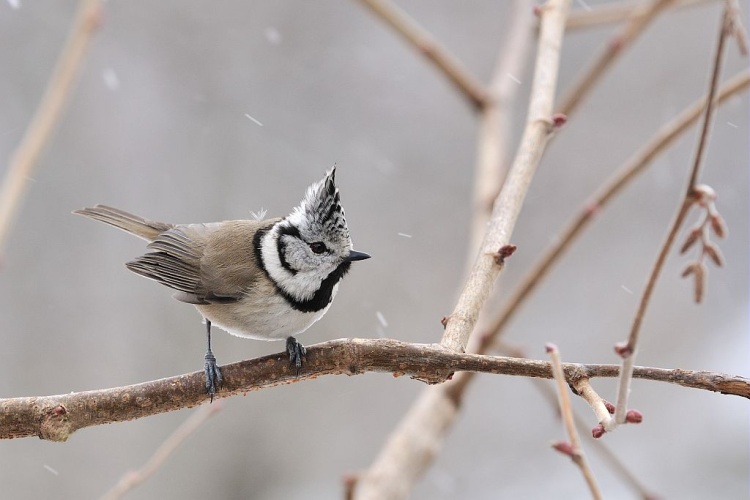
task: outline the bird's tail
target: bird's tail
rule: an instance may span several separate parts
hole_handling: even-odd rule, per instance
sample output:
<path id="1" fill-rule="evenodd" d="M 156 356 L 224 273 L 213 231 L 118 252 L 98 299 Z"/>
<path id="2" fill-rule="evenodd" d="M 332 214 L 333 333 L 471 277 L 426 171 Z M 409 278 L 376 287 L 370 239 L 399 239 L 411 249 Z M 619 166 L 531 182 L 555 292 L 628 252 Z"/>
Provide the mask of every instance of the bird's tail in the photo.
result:
<path id="1" fill-rule="evenodd" d="M 175 226 L 170 224 L 148 220 L 124 211 L 111 207 L 103 205 L 97 205 L 91 208 L 84 208 L 79 210 L 75 210 L 73 213 L 85 216 L 92 219 L 103 222 L 135 235 L 147 241 L 151 242 L 160 234 L 170 229 Z"/>

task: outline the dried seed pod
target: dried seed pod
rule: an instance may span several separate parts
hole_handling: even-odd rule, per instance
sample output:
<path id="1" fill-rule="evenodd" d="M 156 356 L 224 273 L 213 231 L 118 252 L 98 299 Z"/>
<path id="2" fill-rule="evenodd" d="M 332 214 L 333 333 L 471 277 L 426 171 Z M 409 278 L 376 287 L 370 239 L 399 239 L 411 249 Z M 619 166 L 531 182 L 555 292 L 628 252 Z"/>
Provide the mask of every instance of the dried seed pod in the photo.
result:
<path id="1" fill-rule="evenodd" d="M 722 254 L 718 247 L 709 242 L 705 242 L 703 249 L 704 253 L 709 256 L 712 261 L 719 267 L 723 267 L 724 263 L 724 259 Z"/>
<path id="2" fill-rule="evenodd" d="M 692 229 L 685 240 L 680 250 L 680 254 L 683 254 L 692 247 L 695 243 L 701 236 L 703 232 L 702 227 L 697 227 Z"/>
<path id="3" fill-rule="evenodd" d="M 728 232 L 726 224 L 723 218 L 720 214 L 716 213 L 709 217 L 710 226 L 717 237 L 721 238 L 725 238 Z"/>
<path id="4" fill-rule="evenodd" d="M 697 263 L 690 263 L 683 271 L 681 274 L 681 277 L 685 278 L 689 276 L 695 272 L 695 269 L 697 265 Z"/>

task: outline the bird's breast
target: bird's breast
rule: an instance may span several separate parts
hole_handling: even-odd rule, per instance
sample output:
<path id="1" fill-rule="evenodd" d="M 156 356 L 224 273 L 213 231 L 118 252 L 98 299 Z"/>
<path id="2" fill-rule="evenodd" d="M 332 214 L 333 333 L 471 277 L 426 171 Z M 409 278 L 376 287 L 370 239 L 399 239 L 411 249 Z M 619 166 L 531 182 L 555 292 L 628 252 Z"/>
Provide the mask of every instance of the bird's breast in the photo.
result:
<path id="1" fill-rule="evenodd" d="M 307 329 L 324 315 L 330 307 L 330 303 L 321 310 L 310 312 L 302 311 L 292 308 L 282 296 L 275 294 L 259 296 L 250 293 L 238 301 L 227 304 L 218 304 L 196 305 L 200 313 L 215 325 L 237 336 L 265 340 L 278 340 L 299 334 Z"/>

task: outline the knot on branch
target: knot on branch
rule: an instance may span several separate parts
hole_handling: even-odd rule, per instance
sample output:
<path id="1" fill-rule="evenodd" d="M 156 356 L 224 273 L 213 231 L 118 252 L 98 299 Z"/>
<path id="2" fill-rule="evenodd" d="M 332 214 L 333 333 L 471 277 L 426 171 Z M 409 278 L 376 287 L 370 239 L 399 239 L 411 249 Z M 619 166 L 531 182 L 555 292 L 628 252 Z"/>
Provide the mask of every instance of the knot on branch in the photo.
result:
<path id="1" fill-rule="evenodd" d="M 65 442 L 68 438 L 71 432 L 67 409 L 63 406 L 59 404 L 51 408 L 43 410 L 42 420 L 39 427 L 39 437 L 42 439 L 59 442 Z"/>

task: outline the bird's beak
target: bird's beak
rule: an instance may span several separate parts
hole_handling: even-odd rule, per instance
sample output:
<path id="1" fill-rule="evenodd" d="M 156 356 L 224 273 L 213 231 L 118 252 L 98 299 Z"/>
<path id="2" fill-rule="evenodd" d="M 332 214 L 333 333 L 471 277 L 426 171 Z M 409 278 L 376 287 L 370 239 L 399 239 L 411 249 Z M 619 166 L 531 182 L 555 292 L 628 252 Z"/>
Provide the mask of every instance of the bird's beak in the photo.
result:
<path id="1" fill-rule="evenodd" d="M 347 255 L 346 261 L 350 262 L 354 261 L 358 261 L 368 259 L 371 257 L 370 255 L 362 252 L 354 251 L 352 250 L 348 256 Z"/>

